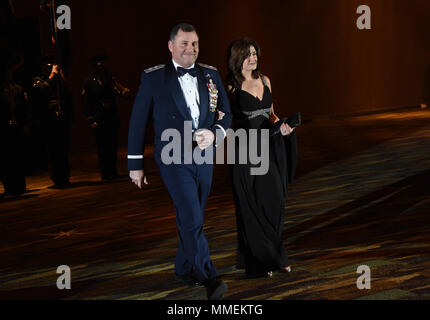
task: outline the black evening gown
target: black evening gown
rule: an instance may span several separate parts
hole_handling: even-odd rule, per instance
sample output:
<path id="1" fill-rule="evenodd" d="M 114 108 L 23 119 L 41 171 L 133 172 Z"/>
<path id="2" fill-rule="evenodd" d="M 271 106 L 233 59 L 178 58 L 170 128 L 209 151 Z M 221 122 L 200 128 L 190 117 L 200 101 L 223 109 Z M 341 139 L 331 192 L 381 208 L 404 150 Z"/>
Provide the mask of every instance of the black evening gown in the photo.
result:
<path id="1" fill-rule="evenodd" d="M 248 275 L 264 275 L 268 272 L 291 265 L 282 241 L 282 234 L 284 222 L 284 213 L 288 184 L 292 182 L 297 162 L 297 144 L 295 131 L 288 136 L 283 137 L 280 133 L 270 136 L 269 141 L 261 141 L 261 129 L 270 129 L 272 125 L 269 120 L 270 109 L 272 104 L 272 96 L 269 88 L 265 84 L 262 100 L 243 90 L 237 90 L 231 96 L 231 104 L 233 115 L 233 130 L 245 129 L 249 136 L 249 129 L 257 129 L 257 152 L 261 156 L 261 145 L 269 142 L 269 164 L 267 173 L 263 175 L 251 175 L 250 167 L 260 167 L 261 164 L 255 165 L 248 160 L 246 164 L 239 164 L 238 153 L 245 145 L 236 138 L 235 164 L 230 165 L 230 171 L 235 201 L 238 243 L 237 268 L 245 268 Z M 246 147 L 250 148 L 248 139 Z"/>

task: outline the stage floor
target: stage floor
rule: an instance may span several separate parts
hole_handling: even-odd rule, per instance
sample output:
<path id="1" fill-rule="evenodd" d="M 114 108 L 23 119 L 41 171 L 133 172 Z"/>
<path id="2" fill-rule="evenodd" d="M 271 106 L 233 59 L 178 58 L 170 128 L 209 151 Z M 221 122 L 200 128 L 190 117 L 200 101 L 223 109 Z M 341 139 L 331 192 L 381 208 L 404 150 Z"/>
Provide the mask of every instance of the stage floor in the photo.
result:
<path id="1" fill-rule="evenodd" d="M 330 120 L 324 119 L 304 124 L 297 129 L 299 156 L 297 178 L 291 187 L 287 200 L 284 243 L 291 260 L 293 272 L 289 274 L 275 273 L 271 279 L 247 279 L 241 270 L 236 269 L 236 226 L 233 200 L 227 165 L 216 166 L 212 191 L 206 210 L 205 231 L 210 247 L 212 259 L 229 288 L 226 299 L 430 299 L 430 110 L 424 109 Z M 110 183 L 100 182 L 95 152 L 74 153 L 71 159 L 72 187 L 62 190 L 50 188 L 52 184 L 47 173 L 27 178 L 28 193 L 19 197 L 0 196 L 0 222 L 1 226 L 0 299 L 206 299 L 204 288 L 190 289 L 173 280 L 177 238 L 175 217 L 172 203 L 148 151 L 147 166 L 149 185 L 140 191 L 127 178 L 124 148 L 121 152 L 120 179 Z M 357 285 L 357 266 L 368 265 L 371 271 L 371 290 L 358 290 Z M 58 290 L 56 284 L 60 264 L 71 268 L 71 290 Z"/>

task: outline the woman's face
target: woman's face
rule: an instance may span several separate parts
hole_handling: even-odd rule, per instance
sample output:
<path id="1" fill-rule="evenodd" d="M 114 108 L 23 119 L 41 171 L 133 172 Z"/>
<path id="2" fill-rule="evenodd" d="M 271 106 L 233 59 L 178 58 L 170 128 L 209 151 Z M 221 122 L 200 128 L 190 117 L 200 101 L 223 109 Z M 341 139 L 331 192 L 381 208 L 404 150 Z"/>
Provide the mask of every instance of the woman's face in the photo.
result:
<path id="1" fill-rule="evenodd" d="M 255 70 L 257 67 L 258 60 L 256 48 L 255 50 L 254 46 L 250 46 L 250 51 L 248 57 L 244 60 L 242 68 L 242 72 L 251 71 Z"/>

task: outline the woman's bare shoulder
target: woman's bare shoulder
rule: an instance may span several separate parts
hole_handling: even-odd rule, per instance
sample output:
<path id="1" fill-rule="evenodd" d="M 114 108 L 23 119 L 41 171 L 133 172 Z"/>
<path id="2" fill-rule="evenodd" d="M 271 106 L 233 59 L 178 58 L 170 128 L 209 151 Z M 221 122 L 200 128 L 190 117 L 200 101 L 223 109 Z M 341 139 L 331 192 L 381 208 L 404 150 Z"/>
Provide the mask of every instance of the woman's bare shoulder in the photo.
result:
<path id="1" fill-rule="evenodd" d="M 264 74 L 260 75 L 263 77 L 264 81 L 271 90 L 271 83 L 270 78 L 266 75 L 262 75 Z"/>

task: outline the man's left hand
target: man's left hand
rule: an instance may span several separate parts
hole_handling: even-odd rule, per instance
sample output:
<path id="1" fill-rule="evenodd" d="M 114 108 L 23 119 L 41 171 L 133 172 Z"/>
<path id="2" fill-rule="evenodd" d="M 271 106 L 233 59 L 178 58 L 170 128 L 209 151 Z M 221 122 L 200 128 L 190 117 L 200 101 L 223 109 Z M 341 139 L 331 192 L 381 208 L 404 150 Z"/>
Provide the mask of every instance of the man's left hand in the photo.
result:
<path id="1" fill-rule="evenodd" d="M 211 131 L 207 129 L 202 129 L 195 132 L 195 139 L 198 145 L 201 150 L 205 150 L 208 147 L 214 142 L 215 138 L 214 133 Z"/>

